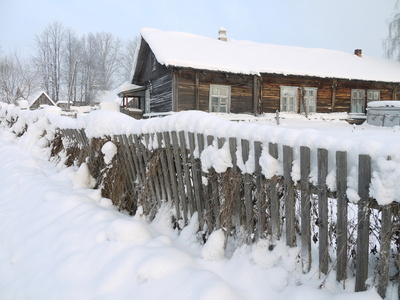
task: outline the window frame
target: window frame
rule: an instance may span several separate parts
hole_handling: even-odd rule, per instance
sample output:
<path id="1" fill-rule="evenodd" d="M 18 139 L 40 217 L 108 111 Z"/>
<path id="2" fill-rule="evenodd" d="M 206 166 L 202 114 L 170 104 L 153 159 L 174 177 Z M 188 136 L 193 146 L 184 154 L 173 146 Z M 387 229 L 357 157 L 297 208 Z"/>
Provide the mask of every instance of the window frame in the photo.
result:
<path id="1" fill-rule="evenodd" d="M 289 112 L 298 113 L 298 91 L 299 87 L 293 86 L 280 86 L 280 112 Z M 290 107 L 292 105 L 288 105 L 287 104 L 287 100 L 284 100 L 284 98 L 290 98 L 290 96 L 284 95 L 284 91 L 287 90 L 289 93 L 293 91 L 294 92 L 293 95 L 294 99 L 293 104 L 293 110 L 287 110 L 287 107 L 289 106 Z"/>
<path id="2" fill-rule="evenodd" d="M 367 103 L 374 101 L 379 101 L 380 101 L 380 92 L 382 91 L 375 89 L 368 89 L 367 92 Z M 377 97 L 378 99 L 376 100 L 375 97 L 375 93 L 377 93 L 378 97 Z M 370 94 L 373 93 L 372 99 L 370 99 Z"/>
<path id="3" fill-rule="evenodd" d="M 309 103 L 312 98 L 314 98 L 312 108 L 313 106 L 313 111 L 311 111 L 308 109 L 307 110 L 307 114 L 312 114 L 317 112 L 317 102 L 318 88 L 316 87 L 303 87 L 302 90 L 302 94 L 304 91 L 304 96 L 302 96 L 306 105 L 307 108 L 309 108 L 310 106 Z M 300 113 L 304 113 L 303 101 L 300 101 Z M 308 94 L 306 93 L 310 91 L 315 91 L 315 95 L 311 96 L 313 97 L 307 95 Z"/>
<path id="4" fill-rule="evenodd" d="M 366 98 L 365 89 L 351 89 L 350 108 L 350 113 L 360 114 L 364 114 L 365 112 L 365 100 Z M 354 93 L 357 93 L 357 97 L 354 97 Z M 360 97 L 360 93 L 362 93 L 362 98 Z M 361 108 L 360 106 L 361 103 Z"/>
<path id="5" fill-rule="evenodd" d="M 210 85 L 209 98 L 209 112 L 218 113 L 230 113 L 231 99 L 231 86 L 227 85 L 216 85 L 212 84 Z M 213 104 L 213 100 L 214 100 L 217 99 L 217 105 Z M 226 95 L 222 95 L 221 91 L 226 91 Z M 218 107 L 216 111 L 213 111 L 214 107 Z M 221 110 L 224 106 L 226 111 L 221 111 Z M 225 100 L 226 103 L 224 103 L 220 100 Z"/>

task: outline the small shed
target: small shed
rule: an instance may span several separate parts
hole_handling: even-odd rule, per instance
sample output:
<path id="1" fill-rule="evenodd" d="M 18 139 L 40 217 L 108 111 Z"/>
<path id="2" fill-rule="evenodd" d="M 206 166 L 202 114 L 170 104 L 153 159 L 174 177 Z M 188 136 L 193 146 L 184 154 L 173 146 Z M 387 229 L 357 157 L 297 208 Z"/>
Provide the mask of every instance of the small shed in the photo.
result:
<path id="1" fill-rule="evenodd" d="M 400 126 L 400 101 L 375 101 L 368 103 L 367 112 L 367 123 L 371 125 L 386 127 Z"/>
<path id="2" fill-rule="evenodd" d="M 29 109 L 33 110 L 36 109 L 47 106 L 57 106 L 55 102 L 50 98 L 46 92 L 42 91 L 39 92 L 31 96 L 27 99 L 29 104 Z"/>

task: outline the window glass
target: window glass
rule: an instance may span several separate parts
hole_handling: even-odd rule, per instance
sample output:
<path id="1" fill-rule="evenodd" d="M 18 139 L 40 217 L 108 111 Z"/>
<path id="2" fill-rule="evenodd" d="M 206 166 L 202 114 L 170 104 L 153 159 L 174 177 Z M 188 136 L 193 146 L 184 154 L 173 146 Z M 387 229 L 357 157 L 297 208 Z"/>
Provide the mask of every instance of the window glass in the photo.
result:
<path id="1" fill-rule="evenodd" d="M 280 105 L 280 110 L 283 112 L 296 112 L 297 114 L 297 101 L 298 87 L 291 87 L 281 86 L 280 89 L 281 94 Z"/>
<path id="2" fill-rule="evenodd" d="M 230 86 L 210 85 L 210 106 L 209 108 L 210 112 L 220 112 L 225 113 L 229 112 L 230 108 L 230 93 L 231 91 Z"/>
<path id="3" fill-rule="evenodd" d="M 353 89 L 351 93 L 352 97 L 351 98 L 351 113 L 364 113 L 365 111 L 365 90 L 361 89 Z"/>

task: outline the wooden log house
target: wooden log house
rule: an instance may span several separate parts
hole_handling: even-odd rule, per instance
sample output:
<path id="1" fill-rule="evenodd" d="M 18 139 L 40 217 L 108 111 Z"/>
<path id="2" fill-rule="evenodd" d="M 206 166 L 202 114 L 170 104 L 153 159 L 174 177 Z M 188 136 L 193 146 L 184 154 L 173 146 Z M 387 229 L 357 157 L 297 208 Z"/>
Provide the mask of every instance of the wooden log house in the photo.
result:
<path id="1" fill-rule="evenodd" d="M 29 109 L 33 110 L 45 106 L 57 106 L 56 104 L 50 97 L 46 92 L 42 91 L 39 92 L 31 96 L 27 99 L 29 105 Z"/>
<path id="2" fill-rule="evenodd" d="M 141 42 L 135 64 L 132 83 L 138 86 L 123 94 L 130 97 L 139 97 L 145 117 L 186 110 L 199 110 L 207 112 L 234 113 L 249 113 L 257 115 L 276 112 L 313 113 L 349 112 L 353 116 L 365 117 L 367 102 L 372 101 L 397 99 L 398 88 L 400 83 L 400 62 L 364 56 L 359 48 L 354 54 L 322 49 L 311 49 L 263 44 L 226 39 L 226 29 L 220 27 L 219 38 L 208 38 L 180 32 L 170 32 L 146 28 L 141 30 Z"/>

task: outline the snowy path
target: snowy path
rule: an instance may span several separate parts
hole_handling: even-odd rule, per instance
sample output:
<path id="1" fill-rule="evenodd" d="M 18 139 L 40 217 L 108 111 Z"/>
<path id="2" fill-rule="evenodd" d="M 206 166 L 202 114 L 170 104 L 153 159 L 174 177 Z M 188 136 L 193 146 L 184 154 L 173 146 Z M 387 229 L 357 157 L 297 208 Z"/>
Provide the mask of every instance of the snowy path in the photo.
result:
<path id="1" fill-rule="evenodd" d="M 380 299 L 374 290 L 357 294 L 349 292 L 353 283 L 348 281 L 346 292 L 335 281 L 332 273 L 323 289 L 316 289 L 322 280 L 318 278 L 315 265 L 309 274 L 303 275 L 296 263 L 297 249 L 290 249 L 279 243 L 273 251 L 269 251 L 267 242 L 263 241 L 251 247 L 242 246 L 225 258 L 221 258 L 220 237 L 216 233 L 205 247 L 200 246 L 192 232 L 196 230 L 197 225 L 194 221 L 179 235 L 171 228 L 169 209 L 165 208 L 150 225 L 137 216 L 131 217 L 113 210 L 110 200 L 101 198 L 99 192 L 94 190 L 73 188 L 69 178 L 77 173 L 71 168 L 60 169 L 54 164 L 30 154 L 4 132 L 0 132 L 0 300 L 17 299 L 162 299 L 353 299 Z"/>

